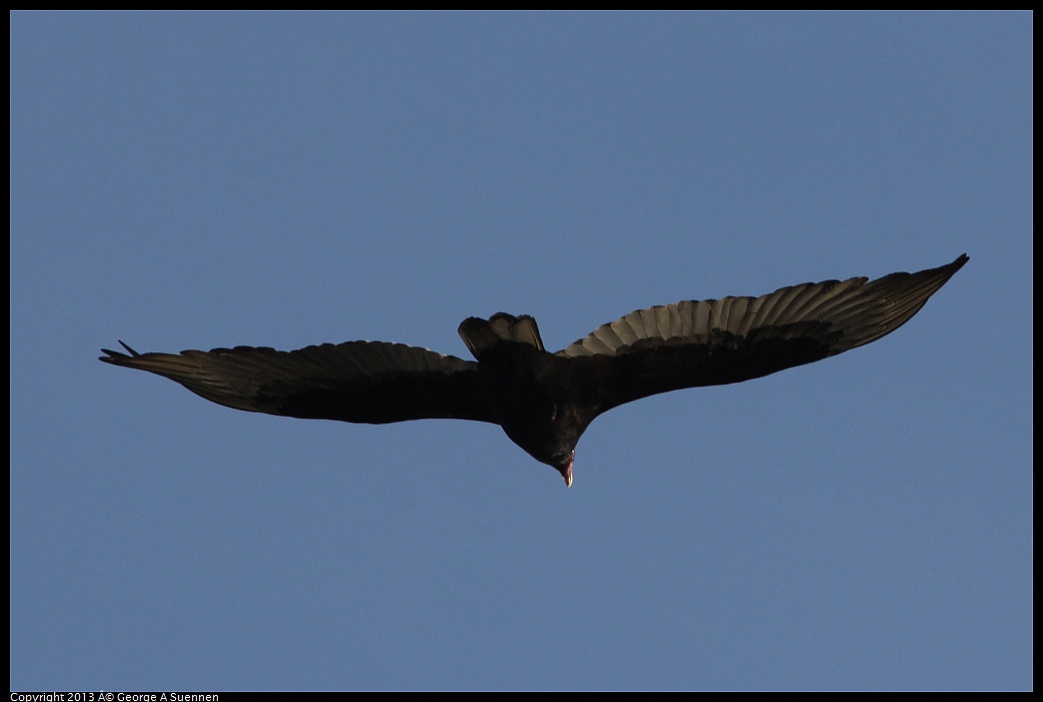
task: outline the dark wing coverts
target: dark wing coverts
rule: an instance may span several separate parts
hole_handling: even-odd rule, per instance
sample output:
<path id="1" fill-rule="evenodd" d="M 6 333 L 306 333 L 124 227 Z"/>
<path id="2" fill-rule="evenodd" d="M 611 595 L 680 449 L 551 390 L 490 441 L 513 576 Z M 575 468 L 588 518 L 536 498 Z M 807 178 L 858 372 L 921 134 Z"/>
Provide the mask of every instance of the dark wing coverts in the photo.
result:
<path id="1" fill-rule="evenodd" d="M 328 419 L 375 424 L 427 418 L 452 418 L 494 422 L 480 389 L 476 363 L 419 348 L 395 343 L 356 341 L 338 344 L 322 344 L 288 352 L 260 347 L 217 348 L 210 351 L 187 350 L 177 354 L 153 353 L 139 354 L 123 344 L 130 355 L 106 349 L 102 362 L 149 371 L 175 381 L 208 400 L 236 409 L 302 418 Z"/>

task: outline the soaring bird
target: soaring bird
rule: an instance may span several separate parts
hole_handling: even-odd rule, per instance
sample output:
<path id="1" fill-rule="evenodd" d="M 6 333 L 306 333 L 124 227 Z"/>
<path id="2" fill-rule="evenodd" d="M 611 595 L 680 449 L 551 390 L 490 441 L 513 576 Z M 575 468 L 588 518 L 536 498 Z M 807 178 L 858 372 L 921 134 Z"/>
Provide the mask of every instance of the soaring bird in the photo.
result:
<path id="1" fill-rule="evenodd" d="M 759 297 L 727 297 L 716 300 L 688 301 L 636 311 L 601 327 L 557 353 L 546 352 L 534 317 L 498 313 L 487 319 L 470 317 L 457 330 L 476 362 L 397 343 L 362 341 L 315 345 L 288 352 L 265 347 L 216 348 L 209 351 L 185 350 L 179 354 L 139 353 L 120 341 L 127 353 L 103 349 L 105 363 L 148 371 L 177 382 L 210 401 L 236 409 L 291 417 L 377 424 L 428 418 L 447 418 L 486 421 L 501 426 L 509 438 L 538 461 L 554 467 L 571 487 L 575 449 L 580 436 L 597 416 L 624 403 L 672 390 L 741 382 L 832 356 L 877 340 L 903 325 L 969 260 L 965 253 L 948 265 L 913 273 L 897 272 L 871 281 L 864 277 L 789 286 Z"/>

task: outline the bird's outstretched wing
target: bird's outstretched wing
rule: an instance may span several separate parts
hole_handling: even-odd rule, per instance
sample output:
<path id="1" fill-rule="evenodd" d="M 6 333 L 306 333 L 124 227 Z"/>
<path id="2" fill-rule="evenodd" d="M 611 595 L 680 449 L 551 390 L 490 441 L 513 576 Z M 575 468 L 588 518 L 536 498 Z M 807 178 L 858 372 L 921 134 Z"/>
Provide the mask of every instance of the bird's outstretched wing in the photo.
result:
<path id="1" fill-rule="evenodd" d="M 260 347 L 217 348 L 210 351 L 186 350 L 178 354 L 138 353 L 122 342 L 127 354 L 106 349 L 100 360 L 111 364 L 148 371 L 176 381 L 198 395 L 219 404 L 237 409 L 293 417 L 377 424 L 425 418 L 452 418 L 495 422 L 481 386 L 476 363 L 401 344 L 355 341 L 346 343 L 316 345 L 289 352 Z"/>
<path id="2" fill-rule="evenodd" d="M 577 374 L 586 378 L 596 414 L 630 401 L 662 392 L 691 387 L 725 384 L 751 379 L 828 357 L 879 339 L 908 321 L 942 285 L 969 260 L 964 254 L 946 266 L 914 273 L 894 273 L 872 281 L 862 277 L 786 287 L 760 297 L 728 297 L 717 300 L 688 301 L 636 311 L 600 328 L 557 353 L 573 359 Z"/>

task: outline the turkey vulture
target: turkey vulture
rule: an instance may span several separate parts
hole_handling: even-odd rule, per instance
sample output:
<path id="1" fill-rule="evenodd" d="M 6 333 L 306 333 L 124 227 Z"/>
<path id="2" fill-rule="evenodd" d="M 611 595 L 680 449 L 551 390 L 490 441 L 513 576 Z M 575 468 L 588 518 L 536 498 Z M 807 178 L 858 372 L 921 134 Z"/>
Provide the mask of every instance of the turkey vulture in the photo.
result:
<path id="1" fill-rule="evenodd" d="M 688 301 L 633 312 L 596 330 L 557 353 L 546 352 L 534 318 L 498 313 L 487 320 L 473 317 L 464 320 L 457 330 L 476 362 L 396 343 L 364 341 L 316 345 L 288 352 L 250 346 L 183 351 L 179 354 L 139 353 L 120 341 L 127 354 L 103 348 L 102 362 L 144 370 L 172 379 L 202 397 L 230 408 L 294 417 L 377 424 L 426 418 L 450 418 L 482 421 L 500 425 L 511 440 L 537 460 L 554 467 L 571 486 L 575 445 L 589 424 L 602 413 L 624 403 L 667 391 L 745 381 L 832 356 L 881 338 L 906 322 L 969 260 L 963 254 L 948 265 L 911 274 L 900 271 L 869 282 L 865 277 L 789 286 L 760 297 L 726 297 L 718 300 Z"/>

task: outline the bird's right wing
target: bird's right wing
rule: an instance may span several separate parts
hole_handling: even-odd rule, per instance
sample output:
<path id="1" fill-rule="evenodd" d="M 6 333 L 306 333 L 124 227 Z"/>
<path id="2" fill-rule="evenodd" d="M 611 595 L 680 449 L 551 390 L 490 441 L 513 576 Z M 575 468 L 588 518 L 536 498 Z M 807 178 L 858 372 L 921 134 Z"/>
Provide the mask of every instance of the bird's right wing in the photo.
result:
<path id="1" fill-rule="evenodd" d="M 862 277 L 786 287 L 760 297 L 728 297 L 716 300 L 688 301 L 636 311 L 598 329 L 557 354 L 571 359 L 592 396 L 584 399 L 593 407 L 595 415 L 629 401 L 676 389 L 740 382 L 832 356 L 873 341 L 897 329 L 919 311 L 929 298 L 969 260 L 964 254 L 948 265 L 915 273 L 894 273 L 872 281 Z"/>
<path id="2" fill-rule="evenodd" d="M 178 354 L 138 353 L 124 344 L 128 354 L 106 349 L 100 360 L 114 365 L 143 370 L 174 380 L 193 392 L 213 402 L 236 409 L 293 417 L 377 424 L 427 418 L 450 418 L 497 422 L 488 408 L 475 363 L 412 346 L 381 342 L 356 341 L 337 344 L 322 344 L 288 352 L 260 347 L 217 348 L 210 351 L 186 350 Z"/>

